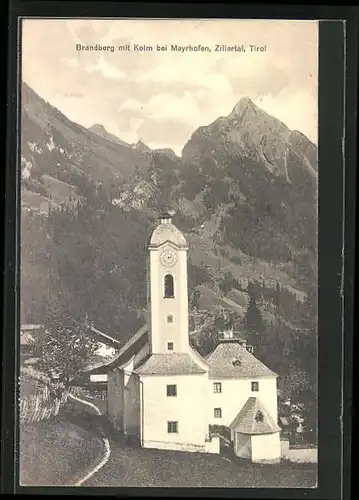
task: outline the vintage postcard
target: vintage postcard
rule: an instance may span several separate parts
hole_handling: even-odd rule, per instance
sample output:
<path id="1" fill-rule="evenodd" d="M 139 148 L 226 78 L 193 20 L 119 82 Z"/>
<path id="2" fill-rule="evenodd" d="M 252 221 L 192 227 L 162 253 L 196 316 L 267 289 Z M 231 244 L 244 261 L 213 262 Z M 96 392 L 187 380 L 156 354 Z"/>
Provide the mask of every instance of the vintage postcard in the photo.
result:
<path id="1" fill-rule="evenodd" d="M 318 22 L 289 20 L 93 19 L 21 19 L 19 100 L 21 107 L 21 298 L 19 445 L 20 482 L 21 486 L 278 488 L 317 488 L 317 396 L 318 184 Z"/>

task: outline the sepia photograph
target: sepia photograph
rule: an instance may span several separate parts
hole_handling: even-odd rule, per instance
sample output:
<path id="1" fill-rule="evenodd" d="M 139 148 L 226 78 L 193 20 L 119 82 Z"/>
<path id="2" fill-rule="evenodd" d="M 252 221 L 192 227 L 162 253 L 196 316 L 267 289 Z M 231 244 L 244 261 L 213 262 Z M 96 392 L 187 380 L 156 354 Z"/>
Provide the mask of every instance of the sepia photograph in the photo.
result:
<path id="1" fill-rule="evenodd" d="M 183 19 L 98 19 L 22 18 L 19 48 L 20 141 L 19 164 L 21 215 L 20 240 L 19 431 L 19 470 L 21 486 L 244 488 L 317 488 L 318 435 L 318 312 L 318 22 L 293 20 Z"/>

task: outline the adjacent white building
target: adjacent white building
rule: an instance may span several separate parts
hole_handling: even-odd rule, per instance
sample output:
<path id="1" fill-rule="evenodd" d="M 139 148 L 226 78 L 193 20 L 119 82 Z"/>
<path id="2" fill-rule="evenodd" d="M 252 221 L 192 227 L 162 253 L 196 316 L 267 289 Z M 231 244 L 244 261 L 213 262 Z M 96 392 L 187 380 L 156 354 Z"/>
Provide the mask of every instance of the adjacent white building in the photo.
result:
<path id="1" fill-rule="evenodd" d="M 140 443 L 142 447 L 219 453 L 219 438 L 210 437 L 209 426 L 216 424 L 229 427 L 250 398 L 255 397 L 265 409 L 264 418 L 277 422 L 277 375 L 256 359 L 244 341 L 227 336 L 205 360 L 189 345 L 187 263 L 188 246 L 184 235 L 173 225 L 169 216 L 164 216 L 151 235 L 148 246 L 147 283 L 148 325 L 143 327 L 121 350 L 116 358 L 108 362 L 108 415 L 113 427 L 126 437 Z M 274 432 L 270 442 L 276 442 L 274 456 L 280 449 L 279 432 Z"/>
<path id="2" fill-rule="evenodd" d="M 237 457 L 249 459 L 254 462 L 279 462 L 281 455 L 280 428 L 267 410 L 258 398 L 251 396 L 230 425 L 231 435 L 231 441 L 233 442 L 234 452 Z"/>

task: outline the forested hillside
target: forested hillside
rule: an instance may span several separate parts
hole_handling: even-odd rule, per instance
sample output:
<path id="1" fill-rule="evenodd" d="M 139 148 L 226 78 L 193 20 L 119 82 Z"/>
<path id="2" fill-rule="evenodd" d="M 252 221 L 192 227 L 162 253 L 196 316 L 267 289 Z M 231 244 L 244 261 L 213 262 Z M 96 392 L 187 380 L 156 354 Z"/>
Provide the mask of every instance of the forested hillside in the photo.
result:
<path id="1" fill-rule="evenodd" d="M 191 342 L 204 354 L 215 344 L 219 330 L 230 324 L 254 344 L 257 354 L 279 374 L 282 388 L 287 391 L 315 391 L 316 382 L 317 184 L 317 153 L 315 145 L 297 131 L 291 131 L 283 124 L 258 108 L 248 99 L 241 100 L 229 115 L 195 131 L 178 158 L 170 149 L 152 150 L 142 143 L 130 145 L 108 134 L 102 126 L 97 125 L 88 130 L 70 121 L 24 84 L 22 91 L 22 138 L 21 319 L 27 323 L 42 323 L 52 309 L 63 310 L 75 317 L 88 316 L 98 327 L 125 342 L 145 320 L 145 273 L 146 243 L 161 211 L 172 211 L 174 223 L 185 233 L 189 243 L 189 270 L 191 321 Z"/>

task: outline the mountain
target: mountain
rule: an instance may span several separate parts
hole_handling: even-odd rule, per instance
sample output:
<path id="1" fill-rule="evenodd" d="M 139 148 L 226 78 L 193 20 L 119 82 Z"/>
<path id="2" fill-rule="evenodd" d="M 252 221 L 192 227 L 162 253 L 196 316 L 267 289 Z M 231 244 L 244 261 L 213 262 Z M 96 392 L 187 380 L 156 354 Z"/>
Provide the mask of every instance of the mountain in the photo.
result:
<path id="1" fill-rule="evenodd" d="M 197 129 L 185 145 L 180 159 L 171 149 L 152 150 L 141 141 L 134 145 L 129 145 L 106 131 L 102 125 L 95 125 L 87 129 L 69 120 L 59 111 L 41 98 L 23 82 L 22 91 L 22 124 L 21 151 L 23 188 L 22 203 L 28 207 L 37 208 L 47 201 L 55 205 L 71 199 L 77 200 L 83 193 L 88 182 L 99 183 L 110 193 L 113 203 L 124 210 L 138 210 L 153 218 L 161 210 L 174 210 L 176 222 L 190 240 L 194 261 L 198 264 L 208 261 L 208 266 L 220 267 L 222 261 L 240 279 L 267 278 L 272 284 L 278 280 L 300 291 L 316 279 L 317 171 L 317 147 L 299 132 L 291 130 L 284 124 L 258 107 L 248 98 L 241 99 L 227 117 L 220 117 L 212 123 Z"/>
<path id="2" fill-rule="evenodd" d="M 45 101 L 32 90 L 24 81 L 21 88 L 21 107 L 22 111 L 21 124 L 21 164 L 23 195 L 23 203 L 30 208 L 43 209 L 47 211 L 49 205 L 58 205 L 74 197 L 78 187 L 83 187 L 84 179 L 94 182 L 101 182 L 107 189 L 111 188 L 115 190 L 136 171 L 145 170 L 150 164 L 151 159 L 148 151 L 132 147 L 120 140 L 109 140 L 101 127 L 95 127 L 95 132 L 87 129 L 71 121 L 53 106 Z"/>
<path id="3" fill-rule="evenodd" d="M 227 117 L 220 117 L 207 127 L 202 127 L 196 130 L 183 149 L 182 157 L 186 163 L 196 164 L 204 158 L 220 163 L 222 157 L 225 161 L 228 156 L 235 158 L 250 158 L 255 160 L 261 167 L 265 167 L 268 171 L 276 176 L 281 176 L 287 181 L 291 182 L 294 172 L 288 172 L 288 161 L 292 154 L 299 156 L 301 166 L 307 168 L 309 172 L 316 168 L 316 147 L 303 135 L 296 131 L 292 131 L 285 125 L 259 108 L 247 97 L 239 101 Z"/>
<path id="4" fill-rule="evenodd" d="M 203 200 L 208 212 L 215 213 L 220 205 L 227 205 L 227 215 L 223 216 L 221 226 L 227 240 L 244 251 L 256 257 L 284 262 L 290 260 L 291 255 L 306 250 L 313 252 L 316 247 L 317 162 L 314 145 L 302 135 L 291 131 L 281 122 L 258 108 L 249 98 L 240 100 L 228 117 L 221 117 L 210 125 L 197 129 L 184 147 L 182 156 L 186 169 L 206 178 L 207 191 Z M 239 227 L 230 227 L 238 221 Z"/>
<path id="5" fill-rule="evenodd" d="M 211 315 L 224 309 L 241 319 L 246 312 L 249 298 L 254 298 L 270 334 L 264 343 L 271 352 L 273 369 L 281 371 L 280 362 L 288 363 L 281 373 L 289 373 L 291 365 L 307 371 L 307 366 L 299 366 L 302 359 L 315 360 L 317 259 L 317 147 L 298 131 L 293 131 L 280 121 L 262 110 L 247 98 L 240 100 L 229 114 L 195 130 L 183 148 L 181 158 L 167 148 L 153 150 L 141 141 L 131 146 L 111 135 L 100 124 L 87 129 L 72 122 L 23 83 L 22 92 L 22 135 L 21 139 L 22 175 L 22 322 L 39 323 L 56 295 L 75 313 L 81 310 L 95 320 L 99 328 L 124 341 L 130 337 L 143 314 L 146 301 L 145 252 L 148 236 L 160 212 L 172 211 L 174 222 L 184 233 L 189 243 L 189 289 L 191 311 L 197 310 L 195 336 L 201 342 L 211 334 L 208 324 L 215 321 Z M 69 205 L 69 199 L 83 202 L 68 210 L 51 211 L 47 219 L 38 216 L 38 212 L 48 213 L 49 205 Z M 31 290 L 39 290 L 36 298 Z"/>
<path id="6" fill-rule="evenodd" d="M 291 130 L 280 121 L 261 110 L 250 99 L 246 98 L 239 101 L 228 116 L 219 118 L 209 125 L 198 128 L 184 146 L 181 159 L 162 155 L 155 155 L 150 168 L 125 184 L 122 192 L 123 206 L 138 207 L 140 200 L 141 210 L 159 211 L 172 209 L 176 214 L 175 219 L 180 228 L 188 234 L 196 263 L 208 261 L 208 265 L 217 268 L 220 252 L 225 265 L 240 279 L 261 279 L 265 277 L 274 285 L 277 280 L 302 291 L 316 280 L 317 197 L 317 148 L 303 134 Z"/>
<path id="7" fill-rule="evenodd" d="M 178 157 L 174 151 L 170 148 L 160 148 L 154 150 L 154 153 L 167 155 L 170 158 L 175 161 L 179 158 Z"/>
<path id="8" fill-rule="evenodd" d="M 106 130 L 104 126 L 100 124 L 95 124 L 90 127 L 87 129 L 91 132 L 107 140 L 126 147 L 130 148 L 132 146 L 131 145 L 120 139 L 115 135 L 108 132 Z"/>

